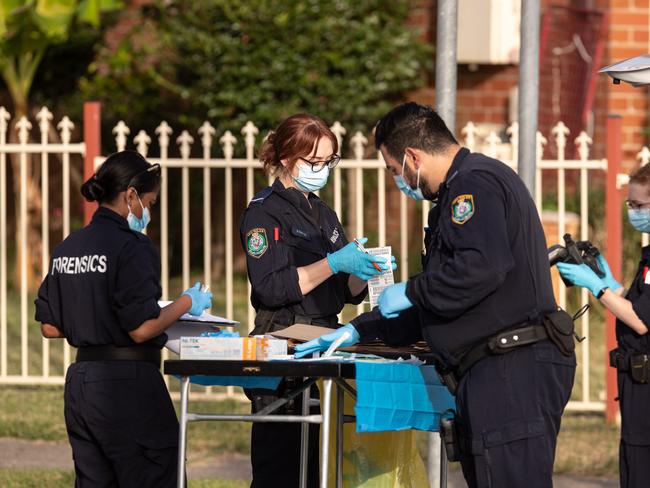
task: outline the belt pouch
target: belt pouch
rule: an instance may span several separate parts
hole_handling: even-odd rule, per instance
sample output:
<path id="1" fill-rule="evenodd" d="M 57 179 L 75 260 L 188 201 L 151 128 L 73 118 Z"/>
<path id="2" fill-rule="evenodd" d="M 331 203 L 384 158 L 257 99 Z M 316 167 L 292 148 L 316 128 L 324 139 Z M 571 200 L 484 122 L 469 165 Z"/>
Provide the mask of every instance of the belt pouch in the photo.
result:
<path id="1" fill-rule="evenodd" d="M 631 356 L 630 361 L 630 367 L 631 375 L 634 381 L 638 383 L 645 384 L 648 382 L 648 356 L 645 354 L 636 354 Z"/>
<path id="2" fill-rule="evenodd" d="M 624 357 L 619 348 L 618 348 L 611 350 L 609 353 L 609 365 L 614 368 L 619 369 L 621 365 L 621 361 Z"/>
<path id="3" fill-rule="evenodd" d="M 568 313 L 563 310 L 559 310 L 545 316 L 543 321 L 548 337 L 551 341 L 560 351 L 564 356 L 571 356 L 575 350 L 574 329 L 574 323 L 572 318 Z"/>

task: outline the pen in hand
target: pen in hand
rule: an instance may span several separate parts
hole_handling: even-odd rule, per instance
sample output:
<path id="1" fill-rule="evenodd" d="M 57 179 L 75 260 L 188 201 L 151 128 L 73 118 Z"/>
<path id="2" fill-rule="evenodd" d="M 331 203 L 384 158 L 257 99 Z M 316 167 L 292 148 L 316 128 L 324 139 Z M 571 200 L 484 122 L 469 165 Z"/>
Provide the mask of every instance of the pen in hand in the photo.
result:
<path id="1" fill-rule="evenodd" d="M 369 253 L 359 241 L 355 238 L 354 241 L 358 249 L 363 252 L 367 254 L 369 254 Z M 383 273 L 383 271 L 379 265 L 375 262 L 372 262 L 372 263 L 376 270 L 380 272 L 381 273 Z"/>

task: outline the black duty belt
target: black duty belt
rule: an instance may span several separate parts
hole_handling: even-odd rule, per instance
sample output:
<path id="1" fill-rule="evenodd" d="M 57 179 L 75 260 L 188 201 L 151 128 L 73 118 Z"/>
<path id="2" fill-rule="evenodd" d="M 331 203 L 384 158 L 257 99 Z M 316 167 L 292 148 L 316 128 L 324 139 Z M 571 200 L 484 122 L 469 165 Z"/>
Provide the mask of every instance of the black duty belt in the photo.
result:
<path id="1" fill-rule="evenodd" d="M 629 352 L 618 348 L 610 351 L 610 366 L 615 368 L 620 372 L 629 372 L 632 377 L 636 382 L 644 384 L 649 382 L 650 375 L 650 353 Z"/>
<path id="2" fill-rule="evenodd" d="M 76 358 L 76 362 L 89 361 L 143 361 L 152 363 L 159 367 L 161 360 L 161 352 L 159 348 L 150 346 L 128 346 L 120 347 L 112 345 L 103 345 L 99 346 L 86 346 L 78 348 Z"/>
<path id="3" fill-rule="evenodd" d="M 530 325 L 501 333 L 491 337 L 486 342 L 472 348 L 463 356 L 458 365 L 452 369 L 442 369 L 441 377 L 450 391 L 454 394 L 461 379 L 474 365 L 486 357 L 496 355 L 508 353 L 517 348 L 535 343 L 548 338 L 548 334 L 544 326 L 540 325 Z"/>

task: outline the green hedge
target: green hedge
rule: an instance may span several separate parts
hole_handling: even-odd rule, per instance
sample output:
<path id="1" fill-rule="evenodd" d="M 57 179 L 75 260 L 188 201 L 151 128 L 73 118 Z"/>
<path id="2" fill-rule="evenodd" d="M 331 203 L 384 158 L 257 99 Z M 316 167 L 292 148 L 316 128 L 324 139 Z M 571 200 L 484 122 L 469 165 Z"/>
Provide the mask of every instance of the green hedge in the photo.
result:
<path id="1" fill-rule="evenodd" d="M 140 11 L 136 28 L 115 48 L 102 48 L 94 67 L 94 74 L 81 82 L 86 98 L 98 98 L 104 101 L 104 119 L 123 119 L 133 126 L 151 128 L 163 119 L 195 130 L 205 118 L 221 129 L 239 130 L 249 119 L 264 130 L 275 126 L 284 117 L 302 110 L 318 114 L 329 122 L 338 120 L 349 129 L 367 129 L 409 91 L 422 85 L 432 59 L 432 47 L 418 40 L 418 32 L 406 24 L 413 2 L 408 0 L 236 0 L 177 0 Z"/>

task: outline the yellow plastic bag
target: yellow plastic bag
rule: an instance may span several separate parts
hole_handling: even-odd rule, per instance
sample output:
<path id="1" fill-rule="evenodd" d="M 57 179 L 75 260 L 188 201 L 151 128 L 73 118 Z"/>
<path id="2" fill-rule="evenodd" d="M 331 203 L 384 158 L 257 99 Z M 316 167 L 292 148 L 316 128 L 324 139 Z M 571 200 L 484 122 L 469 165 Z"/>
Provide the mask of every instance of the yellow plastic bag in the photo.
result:
<path id="1" fill-rule="evenodd" d="M 367 433 L 356 433 L 354 423 L 344 423 L 342 475 L 343 487 L 384 488 L 418 488 L 429 486 L 425 467 L 417 449 L 414 430 Z M 335 387 L 333 384 L 332 393 L 330 443 L 328 479 L 328 486 L 335 486 L 336 438 L 336 400 Z M 354 400 L 346 393 L 344 397 L 344 415 L 354 415 Z M 322 381 L 319 381 L 319 390 L 323 391 Z M 349 381 L 350 385 L 355 386 L 353 381 Z"/>

